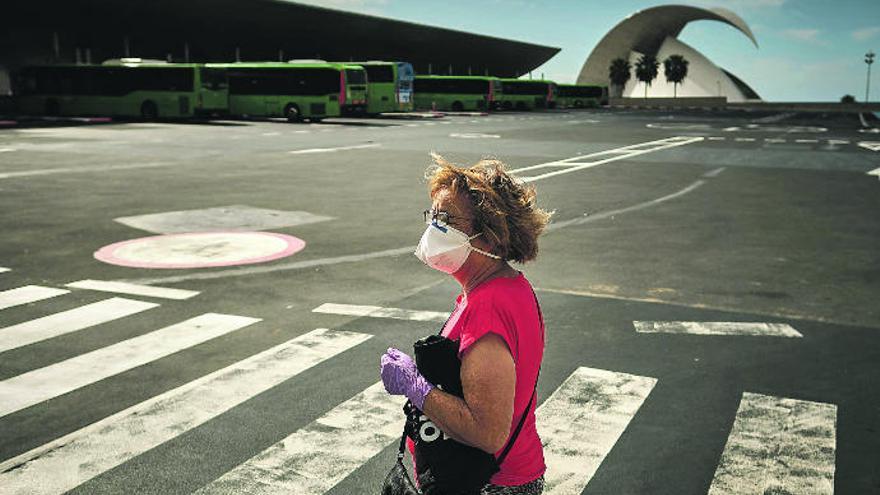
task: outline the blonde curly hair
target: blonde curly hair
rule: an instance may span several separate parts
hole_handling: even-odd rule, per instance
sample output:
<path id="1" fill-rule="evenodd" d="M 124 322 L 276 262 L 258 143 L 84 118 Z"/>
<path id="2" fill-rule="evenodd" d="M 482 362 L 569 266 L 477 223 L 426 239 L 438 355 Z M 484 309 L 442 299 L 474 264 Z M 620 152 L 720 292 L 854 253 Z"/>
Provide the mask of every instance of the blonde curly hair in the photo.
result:
<path id="1" fill-rule="evenodd" d="M 482 232 L 484 238 L 491 246 L 491 252 L 506 260 L 524 263 L 535 259 L 538 252 L 537 238 L 544 232 L 552 214 L 538 207 L 536 203 L 536 193 L 534 187 L 510 176 L 501 160 L 486 157 L 470 167 L 461 167 L 451 163 L 438 154 L 431 152 L 433 165 L 425 172 L 431 198 L 444 188 L 451 193 L 469 199 L 474 215 L 472 226 L 475 231 Z"/>

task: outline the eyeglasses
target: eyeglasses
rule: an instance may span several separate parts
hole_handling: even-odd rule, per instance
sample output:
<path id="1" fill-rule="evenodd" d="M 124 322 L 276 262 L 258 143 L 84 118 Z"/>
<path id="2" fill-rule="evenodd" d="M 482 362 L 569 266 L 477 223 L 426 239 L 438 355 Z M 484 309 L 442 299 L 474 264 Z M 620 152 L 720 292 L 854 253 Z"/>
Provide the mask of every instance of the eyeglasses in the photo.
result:
<path id="1" fill-rule="evenodd" d="M 441 226 L 445 226 L 449 225 L 451 221 L 458 219 L 467 219 L 470 217 L 458 216 L 454 216 L 443 210 L 428 209 L 423 211 L 423 215 L 425 223 L 435 223 Z"/>

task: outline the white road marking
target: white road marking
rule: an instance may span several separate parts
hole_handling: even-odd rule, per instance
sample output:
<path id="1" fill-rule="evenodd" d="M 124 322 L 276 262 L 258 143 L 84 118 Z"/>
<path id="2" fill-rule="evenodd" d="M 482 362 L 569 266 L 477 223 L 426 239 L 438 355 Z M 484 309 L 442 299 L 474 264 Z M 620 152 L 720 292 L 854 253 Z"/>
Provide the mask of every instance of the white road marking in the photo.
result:
<path id="1" fill-rule="evenodd" d="M 726 167 L 722 167 L 715 169 L 704 174 L 703 175 L 702 177 L 707 178 L 712 178 L 716 177 L 721 174 L 725 169 L 726 171 Z"/>
<path id="2" fill-rule="evenodd" d="M 556 161 L 539 164 L 511 170 L 510 173 L 518 175 L 524 172 L 543 168 L 562 167 L 562 169 L 535 176 L 518 177 L 525 182 L 531 182 L 596 166 L 612 162 L 631 158 L 649 153 L 702 141 L 704 137 L 691 137 L 678 136 L 664 139 L 636 144 Z M 610 158 L 600 158 L 609 154 Z M 595 158 L 597 161 L 588 161 Z"/>
<path id="3" fill-rule="evenodd" d="M 279 210 L 253 207 L 246 205 L 228 205 L 215 207 L 186 210 L 169 211 L 132 216 L 116 217 L 115 221 L 134 228 L 158 234 L 205 232 L 216 232 L 232 230 L 243 231 L 257 231 L 291 227 L 333 220 L 333 217 L 318 215 L 303 210 Z"/>
<path id="4" fill-rule="evenodd" d="M 494 138 L 499 138 L 502 136 L 495 134 L 471 133 L 450 133 L 449 137 L 469 139 Z"/>
<path id="5" fill-rule="evenodd" d="M 840 144 L 844 145 L 846 144 L 850 144 L 850 142 L 849 140 L 845 140 L 829 139 L 828 141 L 830 145 Z"/>
<path id="6" fill-rule="evenodd" d="M 723 141 L 727 139 L 724 137 L 708 137 L 707 139 L 711 141 Z"/>
<path id="7" fill-rule="evenodd" d="M 31 285 L 21 287 L 0 292 L 0 310 L 20 305 L 31 303 L 69 293 L 70 291 L 62 289 Z"/>
<path id="8" fill-rule="evenodd" d="M 657 382 L 655 378 L 639 376 L 591 368 L 581 367 L 574 371 L 537 410 L 537 427 L 544 446 L 544 453 L 547 470 L 545 474 L 545 495 L 576 495 L 582 492 L 637 412 Z"/>
<path id="9" fill-rule="evenodd" d="M 638 333 L 661 333 L 706 335 L 779 337 L 800 338 L 804 336 L 788 324 L 748 322 L 701 322 L 679 321 L 633 321 L 634 327 Z"/>
<path id="10" fill-rule="evenodd" d="M 866 173 L 868 175 L 873 175 L 878 177 L 878 180 L 880 180 L 880 168 L 876 168 L 878 169 L 875 169 Z"/>
<path id="11" fill-rule="evenodd" d="M 399 439 L 402 432 L 402 407 L 406 398 L 389 395 L 379 381 L 326 414 L 245 462 L 194 493 L 200 495 L 230 493 L 320 495 L 325 493 L 374 456 Z"/>
<path id="12" fill-rule="evenodd" d="M 262 133 L 263 136 L 276 136 L 282 134 L 279 132 L 265 132 L 267 133 Z"/>
<path id="13" fill-rule="evenodd" d="M 740 127 L 734 126 L 732 127 L 730 127 L 723 129 L 723 131 L 728 132 L 734 132 L 740 130 Z"/>
<path id="14" fill-rule="evenodd" d="M 735 141 L 740 142 L 753 142 L 757 139 L 753 138 L 735 138 Z"/>
<path id="15" fill-rule="evenodd" d="M 289 151 L 290 154 L 303 154 L 326 153 L 350 150 L 374 148 L 382 146 L 378 143 L 368 143 L 359 145 L 345 146 L 329 148 L 315 148 Z"/>
<path id="16" fill-rule="evenodd" d="M 306 130 L 297 130 L 292 132 L 295 134 L 307 134 L 311 132 L 312 131 Z"/>
<path id="17" fill-rule="evenodd" d="M 818 143 L 818 140 L 814 139 L 796 139 L 795 142 L 798 143 Z"/>
<path id="18" fill-rule="evenodd" d="M 867 129 L 859 129 L 858 132 L 861 133 L 865 133 L 876 134 L 880 133 L 880 128 L 871 128 Z"/>
<path id="19" fill-rule="evenodd" d="M 370 339 L 370 335 L 341 331 L 317 329 L 143 402 L 0 464 L 0 484 L 8 494 L 31 494 L 34 486 L 39 486 L 42 494 L 53 494 L 66 492 L 82 483 L 202 424 L 318 364 Z M 400 424 L 398 408 L 394 419 Z"/>
<path id="20" fill-rule="evenodd" d="M 386 318 L 419 321 L 434 321 L 445 322 L 449 315 L 446 313 L 431 311 L 413 310 L 364 305 L 353 305 L 345 304 L 325 303 L 320 306 L 312 310 L 313 312 L 330 314 L 334 314 L 356 316 L 365 316 L 379 318 Z"/>
<path id="21" fill-rule="evenodd" d="M 7 415 L 153 361 L 202 343 L 262 320 L 241 316 L 207 313 L 161 329 L 51 365 L 0 381 L 0 418 Z"/>
<path id="22" fill-rule="evenodd" d="M 858 146 L 867 149 L 871 151 L 880 151 L 880 142 L 864 141 L 858 143 Z"/>
<path id="23" fill-rule="evenodd" d="M 88 279 L 66 284 L 66 287 L 132 295 L 178 300 L 183 300 L 191 298 L 199 294 L 198 291 L 170 288 L 159 287 L 122 282 L 113 281 L 91 280 Z"/>
<path id="24" fill-rule="evenodd" d="M 764 141 L 768 143 L 785 143 L 786 141 L 785 139 L 773 138 L 765 138 Z"/>
<path id="25" fill-rule="evenodd" d="M 144 311 L 158 306 L 158 304 L 121 298 L 108 299 L 7 327 L 0 329 L 0 353 L 57 336 L 87 328 Z"/>
<path id="26" fill-rule="evenodd" d="M 11 271 L 11 269 L 4 267 L 0 267 L 0 273 L 2 273 L 6 272 Z"/>
<path id="27" fill-rule="evenodd" d="M 16 150 L 13 148 L 0 148 L 0 153 L 8 152 L 12 152 Z"/>
<path id="28" fill-rule="evenodd" d="M 4 179 L 35 176 L 41 176 L 58 174 L 77 173 L 106 172 L 147 168 L 167 167 L 178 164 L 169 162 L 158 162 L 154 163 L 133 164 L 123 165 L 106 165 L 96 166 L 68 167 L 30 170 L 24 171 L 0 173 L 0 179 Z"/>
<path id="29" fill-rule="evenodd" d="M 657 129 L 672 130 L 682 131 L 680 130 L 707 130 L 711 129 L 711 125 L 707 124 L 690 124 L 680 123 L 682 124 L 674 123 L 650 123 L 645 125 L 647 126 L 645 127 Z"/>
<path id="30" fill-rule="evenodd" d="M 731 432 L 717 468 L 708 495 L 759 494 L 770 493 L 833 494 L 836 456 L 836 427 L 837 405 L 778 397 L 744 392 Z"/>

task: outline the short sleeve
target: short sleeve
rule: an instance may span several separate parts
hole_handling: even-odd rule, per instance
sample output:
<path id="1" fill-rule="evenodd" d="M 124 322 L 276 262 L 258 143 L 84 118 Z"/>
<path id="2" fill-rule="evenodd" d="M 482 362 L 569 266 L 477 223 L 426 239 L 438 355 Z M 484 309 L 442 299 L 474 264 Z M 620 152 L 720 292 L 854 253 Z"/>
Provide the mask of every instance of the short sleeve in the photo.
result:
<path id="1" fill-rule="evenodd" d="M 518 341 L 515 329 L 515 322 L 511 315 L 501 306 L 494 304 L 490 297 L 479 301 L 471 301 L 460 323 L 460 341 L 458 354 L 460 359 L 470 347 L 486 334 L 493 333 L 501 337 L 507 345 L 516 364 L 518 360 Z"/>

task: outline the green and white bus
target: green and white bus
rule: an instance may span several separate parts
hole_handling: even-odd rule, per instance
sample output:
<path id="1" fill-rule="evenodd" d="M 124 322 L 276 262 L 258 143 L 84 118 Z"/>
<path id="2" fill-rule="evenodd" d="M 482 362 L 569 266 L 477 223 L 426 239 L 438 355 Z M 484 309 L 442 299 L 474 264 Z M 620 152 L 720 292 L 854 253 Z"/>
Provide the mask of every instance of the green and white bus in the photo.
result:
<path id="1" fill-rule="evenodd" d="M 485 76 L 443 76 L 433 75 L 421 76 L 417 75 L 414 80 L 414 91 L 415 108 L 419 110 L 466 111 L 486 111 L 495 107 L 496 98 L 501 89 L 501 83 L 498 78 Z"/>
<path id="2" fill-rule="evenodd" d="M 502 78 L 501 83 L 502 87 L 500 103 L 501 108 L 509 110 L 513 109 L 520 110 L 532 110 L 536 108 L 555 108 L 556 87 L 556 83 L 549 80 L 528 80 L 508 78 Z"/>
<path id="3" fill-rule="evenodd" d="M 387 112 L 409 112 L 413 110 L 413 80 L 415 76 L 412 65 L 407 62 L 368 61 L 364 62 L 351 62 L 362 66 L 367 72 L 367 107 L 366 112 L 371 115 L 375 115 Z"/>
<path id="4" fill-rule="evenodd" d="M 596 107 L 607 101 L 607 86 L 585 85 L 559 84 L 557 87 L 557 94 L 556 101 L 557 107 L 564 108 L 581 108 Z"/>
<path id="5" fill-rule="evenodd" d="M 15 76 L 15 94 L 18 110 L 22 114 L 55 116 L 92 115 L 127 117 L 140 117 L 146 119 L 191 117 L 199 113 L 225 112 L 226 106 L 226 89 L 216 79 L 216 74 L 206 71 L 199 64 L 176 64 L 138 59 L 109 60 L 101 65 L 60 65 L 23 67 Z"/>
<path id="6" fill-rule="evenodd" d="M 309 62 L 261 62 L 215 63 L 205 64 L 206 68 L 223 71 L 228 82 L 228 113 L 235 116 L 284 117 L 293 122 L 303 120 L 318 121 L 324 118 L 340 116 L 343 109 L 353 105 L 363 105 L 366 100 L 366 87 L 362 84 L 347 85 L 347 79 L 366 81 L 357 77 L 365 75 L 363 69 L 319 61 Z"/>

